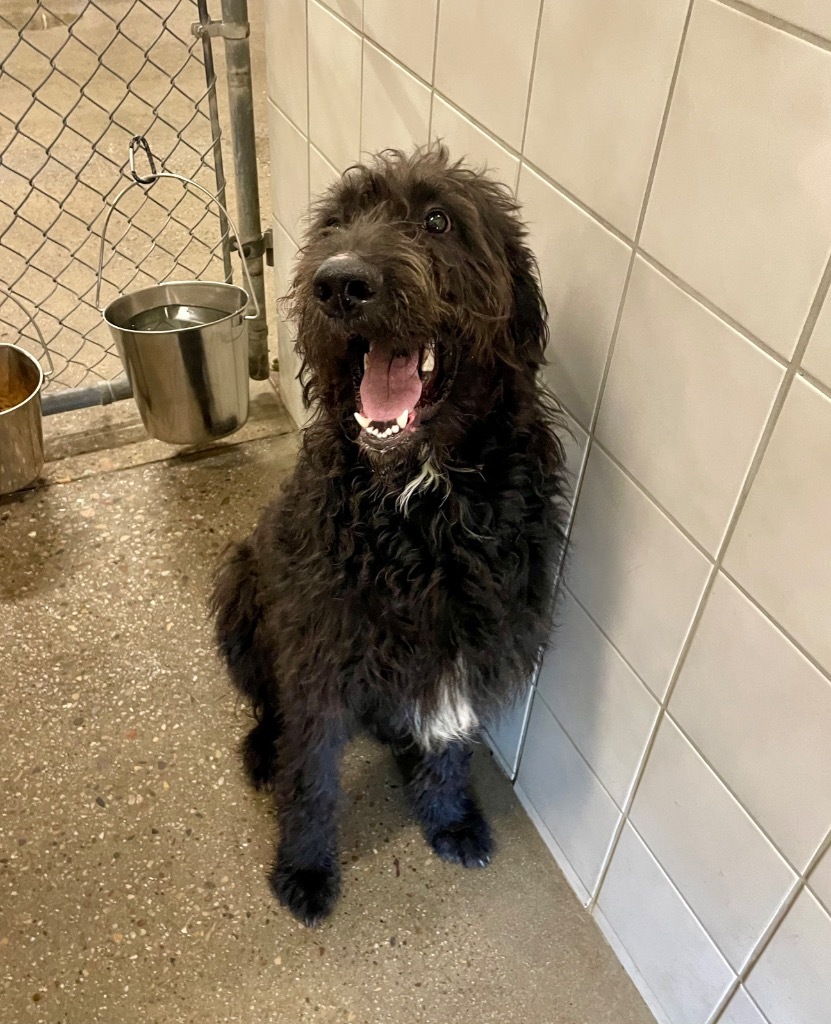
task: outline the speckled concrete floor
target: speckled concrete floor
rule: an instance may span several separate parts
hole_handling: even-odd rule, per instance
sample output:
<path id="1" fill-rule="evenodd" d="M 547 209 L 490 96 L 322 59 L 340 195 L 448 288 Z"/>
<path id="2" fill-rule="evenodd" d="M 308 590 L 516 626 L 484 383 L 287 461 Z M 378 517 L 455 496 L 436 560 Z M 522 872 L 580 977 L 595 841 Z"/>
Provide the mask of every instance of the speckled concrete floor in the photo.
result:
<path id="1" fill-rule="evenodd" d="M 385 752 L 362 742 L 351 750 L 345 769 L 346 808 L 343 831 L 345 894 L 334 918 L 317 932 L 303 930 L 271 901 L 264 880 L 275 836 L 269 800 L 245 788 L 234 750 L 248 720 L 231 695 L 213 651 L 204 605 L 211 567 L 227 536 L 247 530 L 293 460 L 297 440 L 273 399 L 261 394 L 253 422 L 235 440 L 212 451 L 170 456 L 170 449 L 146 439 L 128 411 L 106 413 L 108 435 L 87 424 L 53 439 L 45 486 L 0 504 L 0 652 L 0 1019 L 11 1024 L 33 1021 L 72 1024 L 270 1024 L 312 1021 L 366 1024 L 445 1024 L 462 1018 L 484 1024 L 649 1024 L 651 1017 L 593 924 L 579 906 L 485 750 L 478 756 L 479 789 L 497 829 L 500 853 L 488 871 L 466 873 L 432 858 L 406 814 L 401 791 Z"/>

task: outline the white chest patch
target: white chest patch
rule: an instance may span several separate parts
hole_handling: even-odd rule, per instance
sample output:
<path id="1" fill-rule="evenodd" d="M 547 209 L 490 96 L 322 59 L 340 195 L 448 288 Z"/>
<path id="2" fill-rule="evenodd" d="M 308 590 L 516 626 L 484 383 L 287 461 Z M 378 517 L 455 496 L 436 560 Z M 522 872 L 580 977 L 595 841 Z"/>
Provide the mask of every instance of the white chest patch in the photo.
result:
<path id="1" fill-rule="evenodd" d="M 463 739 L 475 731 L 479 722 L 468 697 L 462 688 L 454 684 L 444 684 L 442 688 L 442 699 L 437 709 L 424 717 L 417 711 L 414 724 L 416 737 L 421 747 L 426 750 L 433 750 L 453 741 Z"/>

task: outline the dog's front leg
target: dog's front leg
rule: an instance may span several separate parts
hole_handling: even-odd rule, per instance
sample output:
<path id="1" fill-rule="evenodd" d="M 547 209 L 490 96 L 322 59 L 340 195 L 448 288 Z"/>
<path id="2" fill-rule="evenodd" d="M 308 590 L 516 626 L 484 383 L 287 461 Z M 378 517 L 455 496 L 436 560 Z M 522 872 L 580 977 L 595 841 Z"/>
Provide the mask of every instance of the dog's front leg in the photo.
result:
<path id="1" fill-rule="evenodd" d="M 466 742 L 456 741 L 448 744 L 438 751 L 422 752 L 414 744 L 397 757 L 406 778 L 410 798 L 427 840 L 437 854 L 443 859 L 469 867 L 485 867 L 491 860 L 493 844 L 490 828 L 477 803 L 470 786 L 470 764 L 472 753 Z"/>
<path id="2" fill-rule="evenodd" d="M 331 913 L 339 893 L 340 877 L 337 841 L 337 813 L 340 794 L 339 774 L 340 760 L 347 737 L 344 724 L 338 717 L 285 722 L 278 754 L 276 789 L 280 835 L 276 861 L 270 877 L 271 887 L 277 898 L 296 918 L 309 927 L 316 926 Z"/>

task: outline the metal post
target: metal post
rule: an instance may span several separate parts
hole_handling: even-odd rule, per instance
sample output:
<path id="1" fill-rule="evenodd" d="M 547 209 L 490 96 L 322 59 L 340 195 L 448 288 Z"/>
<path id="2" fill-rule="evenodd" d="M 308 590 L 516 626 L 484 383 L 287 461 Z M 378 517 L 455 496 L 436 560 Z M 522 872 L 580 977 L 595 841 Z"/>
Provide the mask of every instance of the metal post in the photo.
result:
<path id="1" fill-rule="evenodd" d="M 247 0 L 221 0 L 223 34 L 225 46 L 230 122 L 236 177 L 236 193 L 239 231 L 259 310 L 259 317 L 248 322 L 249 338 L 249 373 L 253 379 L 268 380 L 269 369 L 264 279 L 264 243 L 260 215 L 250 53 L 248 38 L 249 30 Z"/>
<path id="2" fill-rule="evenodd" d="M 213 139 L 212 149 L 218 201 L 223 207 L 227 206 L 226 191 L 226 181 L 224 173 L 221 130 L 216 92 L 217 79 L 214 66 L 211 34 L 204 30 L 201 35 L 208 101 L 209 113 Z M 226 282 L 232 282 L 232 263 L 227 220 L 223 211 L 219 211 L 219 219 L 224 273 Z M 205 29 L 209 28 L 211 20 L 207 5 L 207 0 L 198 0 L 197 5 L 200 25 Z"/>

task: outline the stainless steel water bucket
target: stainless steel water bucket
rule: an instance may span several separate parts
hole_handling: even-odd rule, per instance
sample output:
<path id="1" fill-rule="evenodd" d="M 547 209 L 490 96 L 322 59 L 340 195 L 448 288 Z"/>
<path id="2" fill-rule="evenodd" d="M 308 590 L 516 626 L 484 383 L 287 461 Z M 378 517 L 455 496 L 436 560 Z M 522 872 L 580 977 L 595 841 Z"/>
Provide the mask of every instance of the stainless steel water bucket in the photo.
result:
<path id="1" fill-rule="evenodd" d="M 101 312 L 114 338 L 146 430 L 153 436 L 168 443 L 189 445 L 203 443 L 232 433 L 246 422 L 249 402 L 247 321 L 259 314 L 240 238 L 232 220 L 219 200 L 195 181 L 171 172 L 157 171 L 146 140 L 138 135 L 130 143 L 130 168 L 133 179 L 113 200 L 101 231 L 96 304 L 100 306 L 100 294 L 108 223 L 120 200 L 132 187 L 152 185 L 159 179 L 173 179 L 201 193 L 222 211 L 235 236 L 248 291 L 229 283 L 202 281 L 170 281 L 129 293 L 110 302 Z M 152 173 L 141 177 L 135 170 L 135 154 L 142 149 L 147 155 Z M 250 295 L 253 299 L 254 313 L 246 314 Z"/>
<path id="2" fill-rule="evenodd" d="M 197 444 L 230 434 L 245 423 L 248 413 L 248 341 L 244 315 L 248 300 L 246 292 L 237 286 L 221 283 L 190 281 L 169 282 L 130 293 L 109 303 L 102 314 L 113 335 L 133 391 L 134 398 L 148 434 L 173 444 Z"/>
<path id="3" fill-rule="evenodd" d="M 8 494 L 28 486 L 39 477 L 44 461 L 41 406 L 41 392 L 53 370 L 51 358 L 38 328 L 29 312 L 10 294 L 1 292 L 9 299 L 21 308 L 35 329 L 49 361 L 50 371 L 45 373 L 36 359 L 24 349 L 14 344 L 0 343 L 0 494 Z"/>

